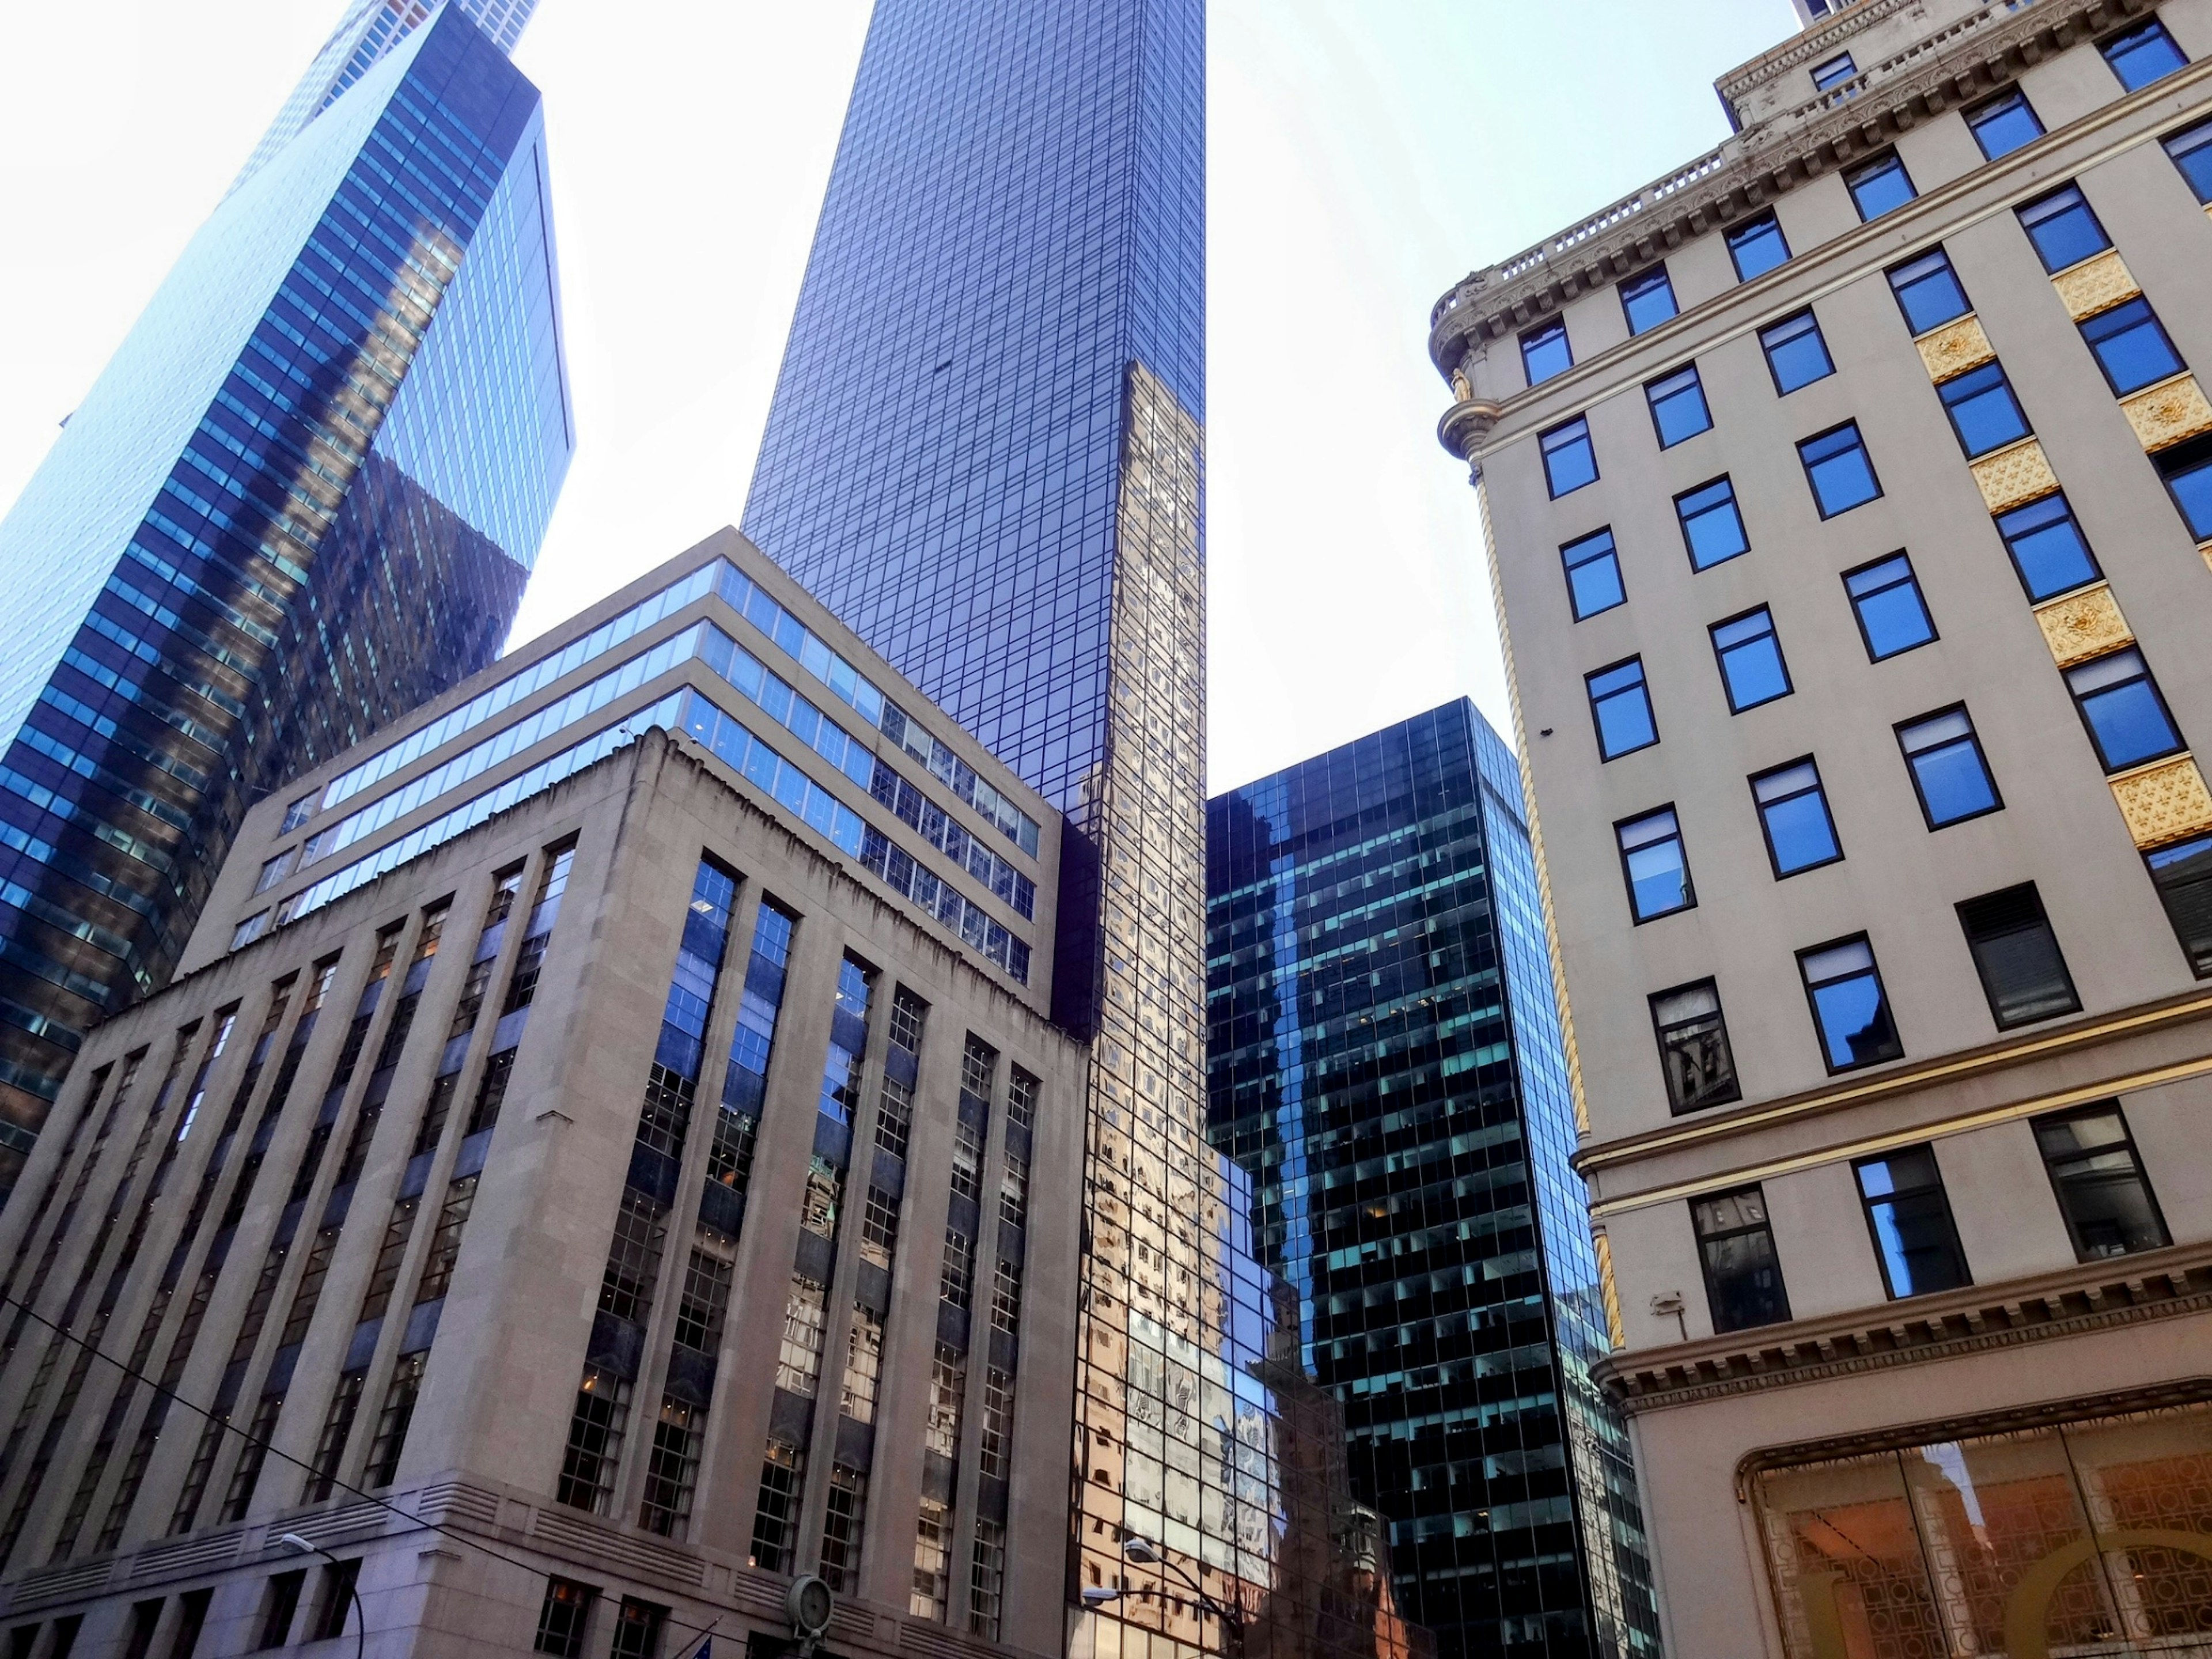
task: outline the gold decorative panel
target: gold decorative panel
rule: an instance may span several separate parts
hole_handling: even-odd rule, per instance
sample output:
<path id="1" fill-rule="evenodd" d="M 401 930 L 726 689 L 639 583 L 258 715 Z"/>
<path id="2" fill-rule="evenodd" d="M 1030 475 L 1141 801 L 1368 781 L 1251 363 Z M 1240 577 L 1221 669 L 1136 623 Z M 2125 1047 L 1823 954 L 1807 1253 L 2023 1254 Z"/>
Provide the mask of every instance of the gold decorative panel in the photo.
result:
<path id="1" fill-rule="evenodd" d="M 2115 249 L 2109 249 L 2052 277 L 2053 286 L 2071 316 L 2078 321 L 2109 308 L 2136 295 L 2141 290 Z"/>
<path id="2" fill-rule="evenodd" d="M 1996 355 L 1976 315 L 1971 313 L 1917 338 L 1916 343 L 1932 381 L 1940 383 L 1993 359 Z"/>
<path id="3" fill-rule="evenodd" d="M 2056 663 L 2062 669 L 2132 642 L 2133 635 L 2107 584 L 2102 583 L 2038 607 L 2034 613 Z"/>
<path id="4" fill-rule="evenodd" d="M 2155 452 L 2212 429 L 2212 407 L 2193 375 L 2185 374 L 2122 399 L 2121 407 L 2146 452 Z"/>
<path id="5" fill-rule="evenodd" d="M 2060 486 L 2037 440 L 2030 438 L 1982 458 L 1971 467 L 1989 511 L 1994 515 L 2053 492 Z"/>
<path id="6" fill-rule="evenodd" d="M 2212 829 L 2212 795 L 2192 755 L 2185 754 L 2109 779 L 2118 807 L 2138 848 L 2146 851 Z"/>

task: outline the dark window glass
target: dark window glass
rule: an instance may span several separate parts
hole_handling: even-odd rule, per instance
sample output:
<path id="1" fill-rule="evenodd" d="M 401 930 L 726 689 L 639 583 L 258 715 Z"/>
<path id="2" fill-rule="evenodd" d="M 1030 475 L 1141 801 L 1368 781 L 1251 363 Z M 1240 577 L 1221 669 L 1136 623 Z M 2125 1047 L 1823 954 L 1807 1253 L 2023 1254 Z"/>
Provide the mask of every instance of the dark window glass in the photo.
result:
<path id="1" fill-rule="evenodd" d="M 1752 777 L 1750 782 L 1777 879 L 1841 860 L 1843 856 L 1815 763 L 1809 758 Z"/>
<path id="2" fill-rule="evenodd" d="M 2122 84 L 2132 93 L 2185 66 L 2189 61 L 2160 21 L 2153 19 L 2100 41 L 2100 50 Z"/>
<path id="3" fill-rule="evenodd" d="M 307 1574 L 303 1569 L 275 1575 L 269 1582 L 260 1632 L 256 1644 L 258 1650 L 286 1646 Z"/>
<path id="4" fill-rule="evenodd" d="M 1678 314 L 1678 305 L 1664 264 L 1624 280 L 1618 287 L 1631 335 L 1643 333 Z"/>
<path id="5" fill-rule="evenodd" d="M 659 1659 L 662 1631 L 669 1612 L 667 1607 L 626 1596 L 619 1602 L 609 1659 Z"/>
<path id="6" fill-rule="evenodd" d="M 2166 150 L 2200 203 L 2212 203 L 2212 120 L 2206 120 L 2169 137 L 2163 141 Z"/>
<path id="7" fill-rule="evenodd" d="M 1615 825 L 1633 916 L 1638 923 L 1695 906 L 1695 900 L 1675 813 L 1670 809 L 1663 809 Z"/>
<path id="8" fill-rule="evenodd" d="M 1816 88 L 1824 91 L 1844 81 L 1855 77 L 1857 74 L 1852 55 L 1846 51 L 1813 66 L 1810 73 Z"/>
<path id="9" fill-rule="evenodd" d="M 1917 337 L 1972 311 L 1972 307 L 1941 247 L 1887 270 L 1887 279 L 1911 331 Z"/>
<path id="10" fill-rule="evenodd" d="M 1971 1283 L 1932 1148 L 1922 1146 L 1856 1162 L 1853 1166 L 1889 1297 L 1901 1298 L 1960 1287 Z"/>
<path id="11" fill-rule="evenodd" d="M 1978 457 L 2030 435 L 2031 428 L 1999 363 L 1992 361 L 1941 383 L 1937 391 L 1960 442 L 1969 459 Z"/>
<path id="12" fill-rule="evenodd" d="M 1822 518 L 1831 518 L 1881 495 L 1881 491 L 1855 422 L 1848 423 L 1798 443 L 1800 455 Z"/>
<path id="13" fill-rule="evenodd" d="M 1740 281 L 1749 281 L 1782 264 L 1790 258 L 1790 251 L 1776 216 L 1771 210 L 1729 229 L 1724 237 Z"/>
<path id="14" fill-rule="evenodd" d="M 1761 330 L 1759 336 L 1778 393 L 1784 395 L 1832 374 L 1835 370 L 1814 313 L 1808 310 Z"/>
<path id="15" fill-rule="evenodd" d="M 1640 657 L 1588 675 L 1586 678 L 1602 759 L 1608 760 L 1658 742 Z"/>
<path id="16" fill-rule="evenodd" d="M 1844 179 L 1863 221 L 1870 221 L 1912 200 L 1917 193 L 1899 157 L 1893 152 L 1846 171 Z"/>
<path id="17" fill-rule="evenodd" d="M 2102 656 L 2066 671 L 2067 682 L 2106 772 L 2115 772 L 2178 750 L 2185 745 L 2139 651 L 2131 647 Z"/>
<path id="18" fill-rule="evenodd" d="M 1724 477 L 1675 496 L 1675 506 L 1693 569 L 1702 570 L 1747 551 L 1749 544 L 1730 480 Z"/>
<path id="19" fill-rule="evenodd" d="M 2034 884 L 2030 883 L 1960 902 L 1955 907 L 1996 1024 L 2004 1030 L 2078 1011 L 2081 1004 Z"/>
<path id="20" fill-rule="evenodd" d="M 1867 939 L 1862 936 L 1798 953 L 1798 960 L 1827 1068 L 1832 1073 L 1899 1058 L 1903 1052 L 1892 1020 L 1877 968 Z"/>
<path id="21" fill-rule="evenodd" d="M 553 1577 L 548 1580 L 534 1644 L 536 1651 L 558 1656 L 558 1659 L 579 1659 L 583 1652 L 591 1606 L 599 1592 L 594 1587 Z"/>
<path id="22" fill-rule="evenodd" d="M 2002 803 L 1967 713 L 1961 706 L 1899 725 L 1896 731 L 1925 817 L 1931 830 L 2001 809 Z"/>
<path id="23" fill-rule="evenodd" d="M 358 1558 L 334 1562 L 323 1569 L 317 1608 L 310 1627 L 309 1640 L 330 1640 L 343 1635 L 353 1608 L 352 1604 L 362 1559 Z"/>
<path id="24" fill-rule="evenodd" d="M 1710 429 L 1712 424 L 1696 367 L 1692 365 L 1647 384 L 1645 389 L 1660 447 L 1664 449 Z"/>
<path id="25" fill-rule="evenodd" d="M 1994 161 L 2043 135 L 2045 129 L 2022 93 L 2016 88 L 1967 111 L 1965 118 L 1985 159 Z"/>
<path id="26" fill-rule="evenodd" d="M 2212 977 L 2212 836 L 2201 836 L 2148 854 L 2145 860 L 2159 896 L 2193 972 L 2199 977 Z"/>
<path id="27" fill-rule="evenodd" d="M 1519 342 L 1528 381 L 1531 387 L 1566 370 L 1574 362 L 1563 319 L 1556 319 L 1521 334 Z"/>
<path id="28" fill-rule="evenodd" d="M 2118 1101 L 2033 1120 L 2034 1135 L 2078 1260 L 2087 1261 L 2165 1247 L 2172 1241 Z"/>
<path id="29" fill-rule="evenodd" d="M 1907 555 L 1899 553 L 1845 574 L 1844 579 L 1870 659 L 1879 661 L 1929 642 L 1937 635 Z"/>
<path id="30" fill-rule="evenodd" d="M 2212 438 L 2201 438 L 2160 452 L 2152 459 L 2192 536 L 2200 543 L 2212 540 Z"/>
<path id="31" fill-rule="evenodd" d="M 1672 1113 L 1679 1115 L 1741 1098 L 1725 1025 L 1714 981 L 1709 980 L 1655 994 L 1649 1000 Z"/>
<path id="32" fill-rule="evenodd" d="M 1625 604 L 1625 592 L 1613 540 L 1609 529 L 1602 529 L 1561 547 L 1574 618 L 1578 621 Z"/>
<path id="33" fill-rule="evenodd" d="M 2111 246 L 2109 240 L 2078 187 L 2070 184 L 2017 209 L 2018 216 L 2046 270 L 2055 274 Z"/>
<path id="34" fill-rule="evenodd" d="M 1691 1202 L 1714 1329 L 1722 1333 L 1788 1321 L 1791 1316 L 1760 1188 L 1755 1187 Z"/>
<path id="35" fill-rule="evenodd" d="M 1594 482 L 1599 475 L 1585 418 L 1578 417 L 1540 434 L 1540 443 L 1550 494 L 1554 499 Z"/>
<path id="36" fill-rule="evenodd" d="M 1712 625 L 1710 631 L 1732 713 L 1738 713 L 1789 695 L 1792 689 L 1768 609 L 1764 607 L 1739 617 Z"/>
<path id="37" fill-rule="evenodd" d="M 2115 393 L 2123 396 L 2181 372 L 2185 368 L 2146 299 L 2139 296 L 2081 322 L 2080 330 Z"/>
<path id="38" fill-rule="evenodd" d="M 2038 602 L 2100 579 L 2101 573 L 2063 494 L 2056 494 L 1996 517 L 1996 523 L 2029 598 Z"/>

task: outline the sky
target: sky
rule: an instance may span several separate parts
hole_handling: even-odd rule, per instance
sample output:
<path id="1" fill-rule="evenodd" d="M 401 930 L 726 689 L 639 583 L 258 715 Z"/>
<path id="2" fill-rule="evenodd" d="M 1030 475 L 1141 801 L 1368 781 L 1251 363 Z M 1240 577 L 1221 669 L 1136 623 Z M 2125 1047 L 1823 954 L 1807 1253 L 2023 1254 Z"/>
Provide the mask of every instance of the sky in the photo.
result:
<path id="1" fill-rule="evenodd" d="M 1465 271 L 1505 258 L 1721 142 L 1728 129 L 1711 82 L 1795 29 L 1788 0 L 1211 0 L 1209 14 L 1209 788 L 1231 787 L 1465 693 L 1512 737 L 1474 493 L 1432 433 L 1449 398 L 1425 353 L 1429 307 Z M 866 21 L 867 1 L 544 0 L 515 60 L 544 88 L 579 452 L 515 628 L 524 641 L 739 516 Z M 0 505 L 11 502 L 189 236 L 221 195 L 342 9 L 341 0 L 104 1 L 0 0 L 0 223 L 9 227 L 0 300 Z"/>

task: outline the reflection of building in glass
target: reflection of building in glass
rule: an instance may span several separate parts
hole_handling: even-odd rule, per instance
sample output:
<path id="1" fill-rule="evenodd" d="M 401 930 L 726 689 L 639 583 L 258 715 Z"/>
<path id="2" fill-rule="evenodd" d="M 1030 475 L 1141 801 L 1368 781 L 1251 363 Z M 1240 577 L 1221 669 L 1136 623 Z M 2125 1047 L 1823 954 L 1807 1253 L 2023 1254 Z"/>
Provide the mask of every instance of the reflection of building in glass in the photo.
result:
<path id="1" fill-rule="evenodd" d="M 337 752 L 491 659 L 507 628 L 571 454 L 538 94 L 456 7 L 390 45 L 366 75 L 240 185 L 198 232 L 0 526 L 0 586 L 16 597 L 0 673 L 0 1186 L 10 1180 L 88 1027 L 167 979 L 246 805 L 291 773 Z"/>
<path id="2" fill-rule="evenodd" d="M 1215 798 L 1209 805 L 1208 939 L 1210 1127 L 1216 1142 L 1254 1173 L 1261 1255 L 1297 1287 L 1295 1351 L 1345 1412 L 1352 1487 L 1382 1518 L 1398 1603 L 1434 1632 L 1445 1656 L 1653 1653 L 1656 1625 L 1624 1426 L 1589 1376 L 1610 1346 L 1581 1183 L 1570 1163 L 1577 1133 L 1515 759 L 1464 699 Z"/>

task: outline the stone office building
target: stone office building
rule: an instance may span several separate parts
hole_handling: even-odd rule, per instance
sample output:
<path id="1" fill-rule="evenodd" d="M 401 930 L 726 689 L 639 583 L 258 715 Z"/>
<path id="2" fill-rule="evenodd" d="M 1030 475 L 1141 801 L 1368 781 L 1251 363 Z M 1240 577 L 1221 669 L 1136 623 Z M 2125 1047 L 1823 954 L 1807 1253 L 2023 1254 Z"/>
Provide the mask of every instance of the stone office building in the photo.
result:
<path id="1" fill-rule="evenodd" d="M 1718 82 L 1736 133 L 1712 153 L 1452 289 L 1432 315 L 1431 356 L 1455 395 L 1440 434 L 1478 478 L 1553 939 L 1615 1352 L 1597 1369 L 1630 1413 L 1670 1651 L 1705 1658 L 2201 1652 L 2212 1639 L 2212 799 L 2192 744 L 2212 739 L 2212 412 L 2199 377 L 2212 368 L 2212 6 L 2203 0 L 1864 0 L 1802 8 L 1802 32 Z"/>

